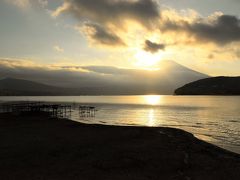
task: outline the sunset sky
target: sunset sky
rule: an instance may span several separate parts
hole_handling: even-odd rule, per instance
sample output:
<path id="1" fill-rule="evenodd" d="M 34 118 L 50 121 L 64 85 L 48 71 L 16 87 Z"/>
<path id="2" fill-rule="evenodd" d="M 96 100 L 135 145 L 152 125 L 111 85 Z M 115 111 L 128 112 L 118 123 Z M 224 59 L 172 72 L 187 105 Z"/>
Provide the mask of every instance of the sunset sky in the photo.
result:
<path id="1" fill-rule="evenodd" d="M 67 68 L 73 71 L 75 66 L 112 66 L 131 69 L 148 69 L 152 70 L 162 68 L 160 64 L 161 60 L 172 60 L 193 69 L 212 76 L 221 75 L 235 76 L 240 75 L 240 0 L 64 0 L 0 0 L 0 37 L 1 41 L 0 48 L 0 66 L 8 67 L 16 69 L 20 67 L 36 67 L 52 69 L 57 68 Z"/>

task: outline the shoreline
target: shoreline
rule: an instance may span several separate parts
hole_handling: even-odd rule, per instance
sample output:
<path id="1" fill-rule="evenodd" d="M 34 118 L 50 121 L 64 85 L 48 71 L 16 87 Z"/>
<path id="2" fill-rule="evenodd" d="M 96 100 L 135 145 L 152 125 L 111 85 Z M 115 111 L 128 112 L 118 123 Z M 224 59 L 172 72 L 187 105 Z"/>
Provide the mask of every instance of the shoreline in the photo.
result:
<path id="1" fill-rule="evenodd" d="M 116 126 L 93 124 L 85 124 L 66 119 L 49 118 L 46 114 L 16 116 L 12 114 L 0 114 L 0 179 L 81 179 L 85 180 L 94 179 L 115 179 L 137 180 L 148 179 L 201 179 L 212 180 L 216 179 L 223 180 L 227 179 L 236 180 L 240 178 L 240 154 L 234 153 L 198 139 L 191 134 L 180 129 L 162 127 Z"/>

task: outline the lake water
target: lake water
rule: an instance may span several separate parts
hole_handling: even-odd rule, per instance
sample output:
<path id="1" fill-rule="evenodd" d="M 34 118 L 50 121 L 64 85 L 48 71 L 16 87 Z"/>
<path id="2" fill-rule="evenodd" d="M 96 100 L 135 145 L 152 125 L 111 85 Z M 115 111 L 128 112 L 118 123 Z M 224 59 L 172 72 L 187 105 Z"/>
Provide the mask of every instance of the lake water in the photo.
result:
<path id="1" fill-rule="evenodd" d="M 76 121 L 87 123 L 95 123 L 117 125 L 121 125 L 158 126 L 163 126 L 180 128 L 192 133 L 197 137 L 211 143 L 235 152 L 240 153 L 240 96 L 168 96 L 148 95 L 146 96 L 68 96 L 32 97 L 0 97 L 0 101 L 42 101 L 51 102 L 74 103 L 74 105 L 82 104 L 96 106 L 97 108 L 96 116 L 91 118 L 80 118 L 77 110 L 74 110 L 71 118 Z"/>

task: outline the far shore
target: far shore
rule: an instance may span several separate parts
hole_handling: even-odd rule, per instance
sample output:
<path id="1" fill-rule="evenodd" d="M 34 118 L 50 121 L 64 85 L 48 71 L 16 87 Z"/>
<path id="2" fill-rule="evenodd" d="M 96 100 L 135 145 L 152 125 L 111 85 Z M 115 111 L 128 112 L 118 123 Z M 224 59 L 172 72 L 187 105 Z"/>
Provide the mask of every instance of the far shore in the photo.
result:
<path id="1" fill-rule="evenodd" d="M 190 133 L 179 129 L 158 127 L 137 127 L 97 125 L 84 124 L 65 119 L 52 118 L 45 114 L 29 114 L 15 115 L 10 113 L 0 114 L 0 180 L 7 180 L 98 180 L 189 180 L 239 180 L 240 176 L 240 155 L 223 149 L 203 141 L 196 138 Z"/>

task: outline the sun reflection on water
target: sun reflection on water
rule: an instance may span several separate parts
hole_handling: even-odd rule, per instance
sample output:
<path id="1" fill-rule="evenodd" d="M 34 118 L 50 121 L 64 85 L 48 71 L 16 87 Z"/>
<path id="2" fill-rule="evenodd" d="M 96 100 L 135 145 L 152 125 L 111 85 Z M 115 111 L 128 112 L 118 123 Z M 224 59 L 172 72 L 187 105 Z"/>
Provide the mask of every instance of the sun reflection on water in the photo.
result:
<path id="1" fill-rule="evenodd" d="M 150 126 L 154 126 L 155 124 L 155 120 L 154 109 L 150 109 L 148 115 L 148 120 L 147 125 Z"/>

